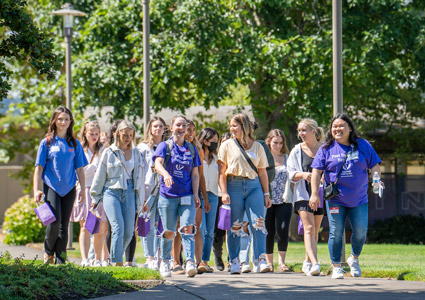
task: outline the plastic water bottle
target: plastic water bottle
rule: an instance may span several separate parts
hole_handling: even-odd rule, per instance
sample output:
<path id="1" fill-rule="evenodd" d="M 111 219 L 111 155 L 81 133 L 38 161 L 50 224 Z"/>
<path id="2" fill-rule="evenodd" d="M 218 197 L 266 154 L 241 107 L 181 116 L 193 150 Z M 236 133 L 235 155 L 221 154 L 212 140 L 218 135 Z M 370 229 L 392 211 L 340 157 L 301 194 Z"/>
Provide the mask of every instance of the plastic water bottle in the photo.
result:
<path id="1" fill-rule="evenodd" d="M 379 193 L 380 177 L 378 172 L 374 172 L 373 179 L 373 191 L 376 195 L 377 194 Z"/>

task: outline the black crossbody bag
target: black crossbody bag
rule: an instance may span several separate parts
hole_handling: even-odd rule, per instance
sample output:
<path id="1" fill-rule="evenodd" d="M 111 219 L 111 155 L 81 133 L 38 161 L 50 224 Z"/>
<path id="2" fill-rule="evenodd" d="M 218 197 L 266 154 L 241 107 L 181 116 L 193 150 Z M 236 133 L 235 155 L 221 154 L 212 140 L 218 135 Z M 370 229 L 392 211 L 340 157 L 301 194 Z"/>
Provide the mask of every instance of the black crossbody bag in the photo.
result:
<path id="1" fill-rule="evenodd" d="M 332 182 L 325 187 L 324 192 L 324 199 L 326 200 L 330 200 L 334 198 L 340 194 L 340 192 L 337 186 L 337 182 L 340 175 L 348 157 L 348 154 L 349 150 L 351 155 L 351 153 L 350 149 L 352 149 L 353 145 L 350 145 L 350 146 L 346 153 L 344 161 L 338 173 L 334 182 Z"/>
<path id="2" fill-rule="evenodd" d="M 241 152 L 253 170 L 258 174 L 258 170 L 247 154 L 246 152 L 241 145 L 237 139 L 238 138 L 233 138 L 233 139 L 239 148 L 240 148 Z"/>

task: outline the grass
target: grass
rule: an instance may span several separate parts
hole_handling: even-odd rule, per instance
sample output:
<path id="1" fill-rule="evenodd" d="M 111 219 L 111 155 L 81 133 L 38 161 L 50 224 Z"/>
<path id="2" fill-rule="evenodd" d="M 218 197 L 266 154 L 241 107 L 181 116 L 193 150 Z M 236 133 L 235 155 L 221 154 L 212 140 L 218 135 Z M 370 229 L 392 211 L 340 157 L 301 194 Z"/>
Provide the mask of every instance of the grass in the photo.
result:
<path id="1" fill-rule="evenodd" d="M 425 247 L 421 245 L 380 244 L 365 244 L 360 259 L 360 264 L 362 268 L 362 276 L 374 278 L 391 278 L 400 280 L 419 281 L 425 281 Z M 302 264 L 304 260 L 305 252 L 303 242 L 290 242 L 288 248 L 286 259 L 287 265 L 295 272 L 301 272 Z M 326 274 L 330 274 L 332 270 L 327 244 L 323 243 L 318 243 L 318 257 L 321 261 L 322 268 L 322 272 Z M 136 251 L 135 259 L 136 263 L 141 264 L 145 263 L 146 259 L 144 257 L 140 241 L 138 241 Z M 75 250 L 68 251 L 68 256 L 80 257 L 79 247 L 78 243 L 74 243 Z M 346 258 L 350 256 L 351 244 L 346 244 Z M 277 268 L 277 245 L 274 252 L 274 267 Z M 215 266 L 214 255 L 211 255 L 211 259 L 210 264 Z M 223 249 L 223 258 L 226 258 L 227 254 L 226 249 Z M 349 268 L 345 267 L 344 269 L 349 273 Z"/>
<path id="2" fill-rule="evenodd" d="M 7 252 L 0 257 L 0 299 L 16 300 L 31 299 L 75 299 L 100 297 L 112 294 L 135 291 L 140 289 L 132 285 L 127 284 L 119 280 L 119 273 L 117 277 L 114 268 L 80 268 L 72 264 L 68 264 L 52 266 L 45 265 L 39 261 L 25 261 L 19 258 L 12 259 Z"/>

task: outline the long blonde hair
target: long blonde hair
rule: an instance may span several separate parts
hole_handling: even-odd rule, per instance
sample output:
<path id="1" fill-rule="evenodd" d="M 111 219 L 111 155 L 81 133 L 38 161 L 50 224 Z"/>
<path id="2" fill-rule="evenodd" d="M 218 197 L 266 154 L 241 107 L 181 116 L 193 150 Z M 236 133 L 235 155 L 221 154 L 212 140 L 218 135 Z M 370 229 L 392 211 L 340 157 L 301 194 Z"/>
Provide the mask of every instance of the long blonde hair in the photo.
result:
<path id="1" fill-rule="evenodd" d="M 197 135 L 195 135 L 192 142 L 191 143 L 196 147 L 198 151 L 202 149 L 202 145 L 201 144 L 198 140 L 196 136 Z M 196 132 L 196 127 L 194 122 L 191 120 L 187 119 L 187 126 L 190 127 L 188 126 L 193 126 L 195 129 Z"/>
<path id="2" fill-rule="evenodd" d="M 135 132 L 136 132 L 135 128 L 132 123 L 129 122 L 125 120 L 122 120 L 118 125 L 114 135 L 114 145 L 117 146 L 118 146 L 119 138 L 119 134 L 121 130 L 128 129 L 133 130 L 133 139 L 131 143 L 131 147 L 133 148 L 134 147 L 135 137 Z"/>
<path id="3" fill-rule="evenodd" d="M 298 124 L 298 125 L 302 123 L 306 125 L 311 129 L 315 131 L 315 136 L 317 141 L 321 142 L 325 140 L 324 139 L 325 137 L 323 128 L 319 127 L 316 121 L 310 118 L 303 118 Z"/>
<path id="4" fill-rule="evenodd" d="M 266 144 L 271 148 L 270 146 L 271 142 L 274 137 L 281 137 L 283 142 L 283 146 L 280 151 L 283 154 L 289 154 L 289 150 L 287 146 L 286 136 L 285 135 L 283 131 L 279 129 L 272 129 L 268 134 L 266 140 Z"/>
<path id="5" fill-rule="evenodd" d="M 229 124 L 230 126 L 230 122 L 233 120 L 238 123 L 241 127 L 242 131 L 242 146 L 246 148 L 248 144 L 247 142 L 247 138 L 249 138 L 254 141 L 254 136 L 253 138 L 254 133 L 254 129 L 252 123 L 247 115 L 243 113 L 240 113 L 235 115 L 230 119 Z"/>
<path id="6" fill-rule="evenodd" d="M 167 136 L 165 135 L 167 126 L 165 122 L 161 117 L 155 116 L 153 117 L 152 117 L 147 126 L 148 128 L 147 133 L 143 140 L 144 143 L 148 144 L 150 148 L 153 148 L 154 144 L 154 141 L 153 136 L 151 130 L 152 130 L 153 122 L 158 121 L 160 121 L 164 126 L 164 131 L 162 136 L 161 141 L 165 141 Z"/>

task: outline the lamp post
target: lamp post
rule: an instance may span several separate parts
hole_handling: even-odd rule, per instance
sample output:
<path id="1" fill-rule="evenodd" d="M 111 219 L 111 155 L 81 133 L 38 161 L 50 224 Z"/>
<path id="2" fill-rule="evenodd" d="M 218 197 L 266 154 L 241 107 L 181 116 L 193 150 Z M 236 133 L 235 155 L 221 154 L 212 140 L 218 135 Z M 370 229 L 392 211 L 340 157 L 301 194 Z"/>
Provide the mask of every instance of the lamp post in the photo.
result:
<path id="1" fill-rule="evenodd" d="M 65 60 L 66 72 L 66 107 L 72 112 L 72 85 L 71 62 L 71 47 L 73 31 L 73 25 L 74 17 L 81 16 L 87 16 L 87 14 L 83 12 L 74 9 L 73 5 L 69 3 L 65 3 L 60 10 L 53 11 L 51 14 L 56 15 L 63 16 L 63 30 L 65 39 L 66 47 L 66 56 Z M 67 249 L 73 249 L 72 242 L 73 244 L 73 227 L 71 224 L 68 228 L 68 242 Z"/>
<path id="2" fill-rule="evenodd" d="M 150 45 L 149 41 L 150 31 L 149 5 L 149 0 L 143 0 L 143 78 L 144 82 L 143 87 L 143 97 L 144 131 L 144 135 L 146 138 L 148 129 L 148 125 L 150 118 L 150 57 L 149 59 L 150 53 Z"/>
<path id="3" fill-rule="evenodd" d="M 69 3 L 65 3 L 60 10 L 53 11 L 51 14 L 56 15 L 63 16 L 64 29 L 63 30 L 65 39 L 66 47 L 66 57 L 65 61 L 66 69 L 66 107 L 72 111 L 72 86 L 71 63 L 71 47 L 73 31 L 73 25 L 74 17 L 79 16 L 87 16 L 87 14 L 83 12 L 74 9 L 73 5 Z"/>

